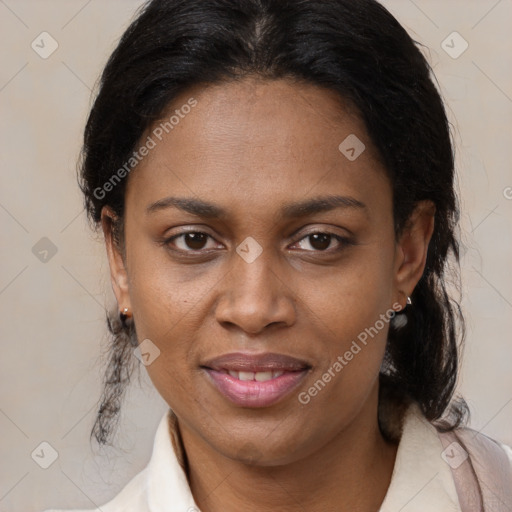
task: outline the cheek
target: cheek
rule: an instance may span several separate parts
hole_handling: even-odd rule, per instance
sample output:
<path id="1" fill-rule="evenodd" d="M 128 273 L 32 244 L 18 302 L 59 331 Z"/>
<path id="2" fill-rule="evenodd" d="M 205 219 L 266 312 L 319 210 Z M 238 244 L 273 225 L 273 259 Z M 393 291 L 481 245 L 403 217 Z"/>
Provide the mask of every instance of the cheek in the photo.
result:
<path id="1" fill-rule="evenodd" d="M 392 244 L 381 243 L 369 245 L 341 269 L 332 272 L 323 282 L 315 281 L 316 286 L 308 286 L 309 294 L 303 291 L 309 309 L 313 314 L 305 313 L 317 323 L 318 330 L 319 350 L 323 350 L 325 355 L 322 359 L 322 367 L 318 369 L 316 390 L 309 388 L 308 395 L 319 396 L 313 400 L 320 409 L 328 403 L 344 404 L 348 410 L 353 410 L 364 398 L 371 389 L 380 369 L 385 350 L 390 319 L 393 278 Z"/>
<path id="2" fill-rule="evenodd" d="M 302 300 L 326 328 L 326 332 L 336 333 L 343 345 L 358 335 L 362 330 L 373 325 L 381 314 L 386 313 L 390 308 L 393 295 L 393 248 L 392 243 L 381 240 L 379 242 L 361 246 L 337 268 L 332 268 L 328 273 L 324 270 L 312 279 L 301 275 L 297 280 Z"/>
<path id="3" fill-rule="evenodd" d="M 194 362 L 197 358 L 197 341 L 201 329 L 209 312 L 209 297 L 223 273 L 217 268 L 180 264 L 171 261 L 164 248 L 150 244 L 134 243 L 131 247 L 127 245 L 129 268 L 129 279 L 130 299 L 135 318 L 137 334 L 140 343 L 150 340 L 157 348 L 158 357 L 146 369 L 155 386 L 168 402 L 172 403 L 175 396 L 191 396 L 190 389 L 185 390 L 190 380 L 190 373 L 194 368 Z M 182 393 L 171 392 L 181 389 Z"/>
<path id="4" fill-rule="evenodd" d="M 145 368 L 155 388 L 168 404 L 175 409 L 182 410 L 180 404 L 188 403 L 188 397 L 194 396 L 190 387 L 190 371 L 191 347 L 196 327 L 190 323 L 201 301 L 201 287 L 187 285 L 180 282 L 179 273 L 175 269 L 171 271 L 166 264 L 161 262 L 159 257 L 151 258 L 147 251 L 141 251 L 141 253 L 132 257 L 134 270 L 130 280 L 130 295 L 136 323 L 137 336 L 140 343 L 146 343 L 157 356 Z"/>
<path id="5" fill-rule="evenodd" d="M 172 337 L 171 333 L 180 330 L 180 325 L 187 322 L 190 315 L 199 307 L 206 291 L 212 287 L 215 282 L 212 272 L 203 271 L 190 265 L 172 263 L 164 248 L 148 244 L 134 247 L 130 255 L 130 298 L 137 323 L 137 331 L 139 336 L 152 337 L 163 340 Z"/>

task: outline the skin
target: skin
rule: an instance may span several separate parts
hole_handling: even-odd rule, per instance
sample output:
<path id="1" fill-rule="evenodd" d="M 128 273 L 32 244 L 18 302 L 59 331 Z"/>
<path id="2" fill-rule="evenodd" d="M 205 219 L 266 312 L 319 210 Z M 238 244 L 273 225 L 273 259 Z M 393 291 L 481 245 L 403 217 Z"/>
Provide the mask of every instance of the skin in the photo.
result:
<path id="1" fill-rule="evenodd" d="M 299 403 L 298 394 L 308 390 L 350 347 L 355 338 L 398 302 L 402 308 L 422 275 L 434 223 L 434 204 L 427 202 L 419 203 L 406 230 L 397 241 L 393 228 L 391 184 L 361 120 L 334 92 L 299 83 L 246 78 L 242 81 L 192 88 L 169 105 L 169 115 L 193 96 L 198 103 L 128 176 L 125 211 L 125 254 L 113 243 L 111 233 L 113 213 L 105 206 L 102 217 L 113 287 L 120 309 L 127 307 L 133 312 L 139 342 L 149 337 L 161 353 L 146 369 L 156 388 L 176 414 L 190 466 L 189 479 L 194 497 L 202 512 L 261 511 L 378 511 L 389 485 L 398 447 L 384 440 L 377 423 L 379 369 L 384 355 L 388 324 L 307 404 Z M 207 359 L 239 350 L 253 353 L 276 352 L 308 361 L 313 366 L 298 388 L 275 405 L 262 408 L 243 408 L 228 401 L 211 385 L 200 366 Z M 349 196 L 365 204 L 365 208 L 339 208 L 284 220 L 278 214 L 284 204 L 334 194 Z M 205 218 L 171 207 L 147 213 L 148 206 L 168 196 L 199 198 L 226 209 L 225 218 Z M 355 161 L 349 161 L 337 147 L 350 134 L 356 134 L 367 148 Z M 263 252 L 250 264 L 240 257 L 235 248 L 249 235 L 259 243 Z M 328 239 L 324 246 L 307 236 L 314 232 L 336 234 L 351 239 L 352 245 Z M 188 230 L 210 234 L 201 244 L 182 237 L 166 245 L 164 240 Z M 195 252 L 195 256 L 180 256 L 179 250 Z"/>

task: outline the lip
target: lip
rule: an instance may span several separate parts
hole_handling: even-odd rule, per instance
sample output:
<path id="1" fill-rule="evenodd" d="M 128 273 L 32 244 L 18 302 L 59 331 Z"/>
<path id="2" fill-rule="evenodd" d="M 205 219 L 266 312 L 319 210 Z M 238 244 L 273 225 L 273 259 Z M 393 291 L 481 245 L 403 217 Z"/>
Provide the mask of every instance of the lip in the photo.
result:
<path id="1" fill-rule="evenodd" d="M 210 360 L 201 365 L 209 380 L 222 395 L 236 405 L 243 407 L 267 407 L 280 401 L 301 383 L 312 366 L 305 361 L 281 354 L 269 353 L 257 354 L 231 353 Z M 276 376 L 266 381 L 248 380 L 241 380 L 227 372 L 278 372 Z"/>
<path id="2" fill-rule="evenodd" d="M 204 362 L 201 366 L 219 371 L 224 370 L 256 372 L 273 371 L 298 371 L 312 366 L 305 361 L 284 354 L 272 353 L 253 354 L 237 352 L 223 355 Z"/>

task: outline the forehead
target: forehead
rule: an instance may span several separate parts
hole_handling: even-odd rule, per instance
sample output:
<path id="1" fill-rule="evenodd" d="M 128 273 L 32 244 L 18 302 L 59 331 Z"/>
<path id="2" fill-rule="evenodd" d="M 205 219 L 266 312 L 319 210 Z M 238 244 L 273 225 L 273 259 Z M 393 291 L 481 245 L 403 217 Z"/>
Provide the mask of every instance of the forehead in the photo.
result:
<path id="1" fill-rule="evenodd" d="M 333 91 L 306 84 L 283 80 L 265 81 L 256 77 L 243 80 L 190 88 L 173 101 L 160 121 L 151 126 L 141 140 L 153 139 L 154 146 L 131 174 L 127 192 L 127 202 L 147 203 L 156 201 L 167 195 L 195 196 L 243 205 L 260 200 L 267 204 L 301 198 L 311 193 L 315 196 L 325 192 L 364 196 L 387 186 L 387 179 L 363 123 L 353 108 Z"/>

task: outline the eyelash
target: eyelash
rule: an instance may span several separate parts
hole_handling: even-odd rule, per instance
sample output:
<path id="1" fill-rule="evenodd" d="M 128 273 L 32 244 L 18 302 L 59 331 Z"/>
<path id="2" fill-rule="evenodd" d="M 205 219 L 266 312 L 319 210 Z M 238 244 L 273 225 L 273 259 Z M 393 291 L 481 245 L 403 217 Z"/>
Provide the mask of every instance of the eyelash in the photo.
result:
<path id="1" fill-rule="evenodd" d="M 330 254 L 339 252 L 349 245 L 354 245 L 354 242 L 347 238 L 337 234 L 327 231 L 314 231 L 308 233 L 294 243 L 296 244 L 312 235 L 321 234 L 330 236 L 338 241 L 342 246 L 335 249 L 315 250 L 303 250 L 308 253 L 313 253 Z M 212 239 L 214 238 L 207 233 L 200 231 L 188 231 L 171 236 L 163 241 L 163 244 L 173 251 L 178 253 L 196 255 L 207 252 L 209 250 L 189 250 L 175 249 L 170 247 L 171 243 L 175 240 L 188 234 L 203 234 Z"/>

